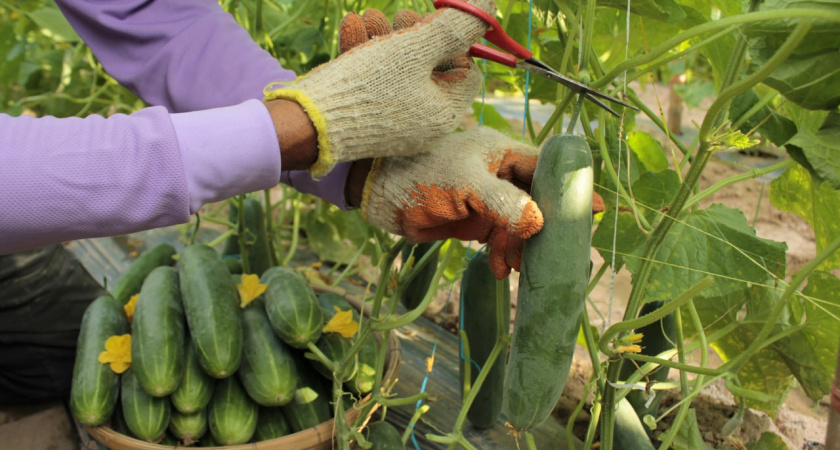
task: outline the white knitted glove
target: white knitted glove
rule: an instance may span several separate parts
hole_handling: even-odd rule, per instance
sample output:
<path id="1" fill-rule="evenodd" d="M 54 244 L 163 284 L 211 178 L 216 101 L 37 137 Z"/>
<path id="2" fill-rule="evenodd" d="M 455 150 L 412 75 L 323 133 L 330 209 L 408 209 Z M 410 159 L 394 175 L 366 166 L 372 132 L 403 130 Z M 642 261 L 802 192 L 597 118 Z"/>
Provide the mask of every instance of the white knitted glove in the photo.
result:
<path id="1" fill-rule="evenodd" d="M 417 24 L 401 31 L 375 37 L 279 89 L 271 90 L 273 84 L 266 88 L 266 100 L 284 98 L 298 102 L 308 114 L 318 133 L 319 156 L 310 170 L 314 177 L 323 175 L 339 162 L 368 158 L 411 154 L 417 152 L 432 141 L 454 130 L 471 104 L 480 86 L 480 72 L 472 61 L 463 57 L 473 43 L 477 42 L 487 29 L 487 24 L 473 16 L 457 9 L 445 8 L 434 12 Z M 435 69 L 458 57 L 469 60 L 467 68 L 459 67 L 443 71 Z M 467 0 L 494 15 L 494 2 L 490 0 Z"/>
<path id="2" fill-rule="evenodd" d="M 507 276 L 512 268 L 519 270 L 523 240 L 541 230 L 543 219 L 540 210 L 528 194 L 539 152 L 534 146 L 517 141 L 489 128 L 478 129 L 449 135 L 430 146 L 426 152 L 410 156 L 376 159 L 364 186 L 361 209 L 364 218 L 391 233 L 402 235 L 414 242 L 433 241 L 452 237 L 466 241 L 473 240 L 490 244 L 490 265 L 498 279 Z"/>

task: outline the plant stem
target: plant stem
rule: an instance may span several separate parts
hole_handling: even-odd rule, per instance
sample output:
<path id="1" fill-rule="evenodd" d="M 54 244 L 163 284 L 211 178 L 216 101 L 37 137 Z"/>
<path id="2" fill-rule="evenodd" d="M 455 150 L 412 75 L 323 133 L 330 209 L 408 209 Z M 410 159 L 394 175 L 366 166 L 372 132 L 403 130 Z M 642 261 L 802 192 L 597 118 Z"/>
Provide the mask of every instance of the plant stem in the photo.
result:
<path id="1" fill-rule="evenodd" d="M 236 230 L 232 229 L 229 229 L 211 241 L 205 244 L 210 247 L 214 247 L 218 245 L 226 240 L 230 237 L 236 234 Z M 205 220 L 207 219 L 205 216 Z"/>
<path id="2" fill-rule="evenodd" d="M 263 191 L 265 204 L 264 205 L 264 213 L 266 225 L 266 235 L 265 237 L 268 241 L 272 266 L 276 266 L 279 264 L 279 260 L 274 240 L 274 230 L 273 217 L 271 205 L 271 196 L 270 189 L 266 189 Z"/>
<path id="3" fill-rule="evenodd" d="M 757 178 L 764 175 L 793 166 L 796 162 L 790 158 L 762 168 L 756 168 L 744 173 L 721 180 L 704 190 L 691 197 L 685 204 L 684 208 L 690 208 L 705 199 L 724 188 L 728 186 L 745 180 Z"/>
<path id="4" fill-rule="evenodd" d="M 713 281 L 713 277 L 705 277 L 689 288 L 681 294 L 666 304 L 650 313 L 635 319 L 625 320 L 615 324 L 606 330 L 601 337 L 599 344 L 600 350 L 605 354 L 611 357 L 616 357 L 617 355 L 610 346 L 614 338 L 621 333 L 630 331 L 655 322 L 663 318 L 668 314 L 676 310 L 684 304 L 688 302 L 695 296 L 710 286 Z"/>
<path id="5" fill-rule="evenodd" d="M 402 437 L 402 441 L 404 446 L 406 445 L 411 434 L 411 432 L 414 428 L 422 415 L 426 413 L 431 407 L 427 404 L 423 404 L 420 408 L 416 409 L 407 426 L 403 433 Z"/>
<path id="6" fill-rule="evenodd" d="M 239 250 L 242 260 L 243 273 L 248 274 L 252 273 L 250 269 L 250 262 L 248 256 L 248 245 L 246 241 L 246 233 L 244 205 L 246 196 L 244 195 L 238 195 L 235 199 L 236 203 L 238 206 L 238 221 L 237 225 Z"/>
<path id="7" fill-rule="evenodd" d="M 291 202 L 293 210 L 293 225 L 290 245 L 284 258 L 281 264 L 283 266 L 287 266 L 295 254 L 300 232 L 300 214 L 302 206 L 301 206 L 299 201 L 300 195 L 296 193 L 295 197 Z"/>
<path id="8" fill-rule="evenodd" d="M 667 367 L 686 372 L 714 376 L 724 375 L 726 373 L 719 369 L 715 369 L 693 366 L 682 362 L 675 362 L 670 360 L 652 356 L 634 353 L 626 353 L 621 356 L 628 359 L 648 363 L 652 363 L 658 365 Z"/>
<path id="9" fill-rule="evenodd" d="M 680 407 L 674 420 L 661 440 L 660 450 L 664 450 L 669 448 L 678 431 L 680 430 L 691 405 L 691 402 L 685 402 Z M 684 338 L 681 313 L 679 308 L 674 313 L 676 333 L 676 341 L 679 360 L 680 364 L 685 364 L 685 359 Z M 687 397 L 690 393 L 686 371 L 680 370 L 680 385 L 683 398 Z M 702 382 L 702 376 L 698 376 L 701 382 L 694 387 L 697 388 Z"/>

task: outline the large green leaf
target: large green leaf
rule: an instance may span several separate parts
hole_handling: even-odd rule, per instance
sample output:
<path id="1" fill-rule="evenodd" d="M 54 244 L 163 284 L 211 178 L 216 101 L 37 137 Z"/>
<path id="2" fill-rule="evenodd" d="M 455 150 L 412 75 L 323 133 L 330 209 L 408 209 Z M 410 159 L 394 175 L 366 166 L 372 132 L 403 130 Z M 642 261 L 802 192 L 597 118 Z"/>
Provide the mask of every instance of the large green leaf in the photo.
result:
<path id="1" fill-rule="evenodd" d="M 716 204 L 704 210 L 700 210 L 681 216 L 679 222 L 672 227 L 654 258 L 654 264 L 646 293 L 646 301 L 666 301 L 678 295 L 708 275 L 715 276 L 715 282 L 704 294 L 710 296 L 723 295 L 743 289 L 745 283 L 762 283 L 774 274 L 784 275 L 786 244 L 757 237 L 753 228 L 747 224 L 746 218 L 741 211 Z M 638 258 L 628 258 L 627 263 L 628 268 L 635 276 L 642 263 Z"/>
<path id="2" fill-rule="evenodd" d="M 840 114 L 831 112 L 823 125 L 818 131 L 804 130 L 798 133 L 791 139 L 790 143 L 802 149 L 811 166 L 822 179 L 827 182 L 835 189 L 840 189 Z"/>
<path id="3" fill-rule="evenodd" d="M 837 359 L 837 347 L 840 342 L 840 280 L 835 275 L 825 272 L 815 272 L 809 277 L 808 284 L 803 291 L 804 297 L 800 300 L 805 318 L 804 326 L 799 332 L 782 340 L 773 347 L 785 361 L 810 398 L 817 401 L 830 392 L 830 385 L 833 378 Z"/>
<path id="4" fill-rule="evenodd" d="M 633 0 L 630 5 L 631 12 L 637 15 L 669 23 L 677 23 L 686 18 L 686 14 L 680 5 L 673 0 Z M 597 4 L 626 11 L 628 0 L 599 0 Z"/>
<path id="5" fill-rule="evenodd" d="M 769 312 L 779 300 L 780 292 L 771 286 L 757 284 L 722 296 L 704 298 L 694 301 L 707 334 L 725 327 L 733 323 L 738 323 L 739 327 L 719 340 L 710 343 L 721 358 L 725 362 L 744 353 L 753 342 L 764 323 Z M 739 372 L 739 380 L 743 388 L 766 393 L 773 397 L 773 401 L 763 402 L 747 399 L 747 405 L 764 411 L 773 416 L 777 414 L 779 408 L 794 385 L 794 377 L 785 361 L 773 349 L 765 348 L 750 358 Z M 778 332 L 791 326 L 789 315 L 784 315 L 775 331 Z"/>
<path id="6" fill-rule="evenodd" d="M 614 238 L 614 230 L 618 230 L 615 240 L 616 256 L 616 271 L 620 270 L 625 261 L 625 255 L 629 255 L 640 245 L 644 242 L 646 236 L 639 230 L 637 223 L 631 212 L 619 212 L 617 226 L 616 225 L 616 213 L 614 208 L 607 210 L 604 214 L 602 219 L 592 238 L 592 245 L 601 255 L 605 261 L 611 261 Z"/>
<path id="7" fill-rule="evenodd" d="M 627 143 L 636 155 L 646 170 L 654 172 L 660 172 L 668 169 L 669 163 L 664 150 L 660 142 L 648 133 L 641 131 L 635 131 L 628 134 L 627 139 Z"/>
<path id="8" fill-rule="evenodd" d="M 840 193 L 828 184 L 814 179 L 805 168 L 797 165 L 788 169 L 779 177 L 770 183 L 770 201 L 778 209 L 798 215 L 807 221 L 813 229 L 816 241 L 817 251 L 821 250 L 840 235 Z M 840 267 L 840 253 L 830 256 L 820 267 L 821 270 L 831 270 Z"/>
<path id="9" fill-rule="evenodd" d="M 80 38 L 57 7 L 51 1 L 47 6 L 25 14 L 36 23 L 44 35 L 58 42 L 65 42 L 70 43 L 79 42 Z"/>
<path id="10" fill-rule="evenodd" d="M 789 100 L 807 109 L 832 109 L 840 105 L 840 65 L 836 64 L 840 56 L 840 36 L 837 32 L 837 24 L 826 20 L 814 21 L 808 35 L 788 59 L 780 65 L 763 83 L 776 89 Z M 759 67 L 772 57 L 785 41 L 790 32 L 798 23 L 798 19 L 785 19 L 755 23 L 746 28 L 746 33 L 750 40 L 750 51 L 753 69 Z M 832 0 L 765 0 L 759 8 L 763 11 L 797 8 L 819 9 L 834 13 L 840 12 L 840 4 Z"/>
<path id="11" fill-rule="evenodd" d="M 764 432 L 756 442 L 747 444 L 747 450 L 788 450 L 789 448 L 783 439 L 777 434 L 770 432 Z"/>
<path id="12" fill-rule="evenodd" d="M 339 263 L 347 263 L 358 250 L 360 246 L 367 242 L 370 236 L 369 225 L 362 219 L 358 210 L 350 211 L 342 211 L 331 205 L 327 207 L 319 207 L 308 216 L 308 220 L 304 223 L 309 247 L 316 253 L 322 261 L 329 261 Z M 374 244 L 369 244 L 363 254 L 372 255 L 374 251 Z"/>
<path id="13" fill-rule="evenodd" d="M 496 108 L 488 104 L 479 102 L 475 102 L 472 104 L 473 118 L 482 125 L 510 135 L 514 135 L 510 122 L 498 112 Z"/>

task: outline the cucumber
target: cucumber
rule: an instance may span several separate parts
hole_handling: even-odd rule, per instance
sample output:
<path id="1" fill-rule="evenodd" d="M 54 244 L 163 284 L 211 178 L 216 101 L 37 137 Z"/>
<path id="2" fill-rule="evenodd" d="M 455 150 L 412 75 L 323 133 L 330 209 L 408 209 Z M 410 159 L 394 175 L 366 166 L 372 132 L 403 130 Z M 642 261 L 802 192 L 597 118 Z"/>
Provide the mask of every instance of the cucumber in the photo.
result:
<path id="1" fill-rule="evenodd" d="M 132 325 L 132 367 L 136 378 L 149 395 L 161 397 L 171 394 L 179 384 L 184 370 L 185 354 L 184 350 L 186 327 L 179 287 L 178 274 L 174 268 L 166 266 L 154 268 L 143 283 L 135 309 Z"/>
<path id="2" fill-rule="evenodd" d="M 168 428 L 170 434 L 181 441 L 186 445 L 190 445 L 200 439 L 206 432 L 208 427 L 207 422 L 207 412 L 205 407 L 194 413 L 186 414 L 181 413 L 176 410 L 172 411 Z"/>
<path id="3" fill-rule="evenodd" d="M 259 407 L 257 427 L 253 437 L 253 442 L 260 442 L 285 436 L 291 433 L 291 429 L 288 424 L 287 421 L 280 408 L 274 407 L 263 407 Z"/>
<path id="4" fill-rule="evenodd" d="M 187 339 L 184 352 L 186 356 L 184 373 L 178 386 L 174 392 L 170 395 L 171 402 L 175 409 L 182 413 L 187 414 L 196 412 L 204 408 L 209 402 L 212 396 L 216 381 L 211 377 L 200 367 L 191 339 Z"/>
<path id="5" fill-rule="evenodd" d="M 234 284 L 227 268 L 218 253 L 209 247 L 200 244 L 189 246 L 182 252 L 179 263 L 179 269 L 181 293 L 189 329 L 194 343 L 198 362 L 205 371 L 214 378 L 225 378 L 234 374 L 241 361 L 243 336 L 237 288 Z"/>
<path id="6" fill-rule="evenodd" d="M 294 348 L 306 348 L 308 342 L 317 342 L 324 324 L 323 315 L 315 294 L 313 290 L 304 277 L 293 270 L 285 267 L 273 268 L 267 277 L 268 287 L 264 295 L 266 312 L 274 330 L 283 341 Z"/>
<path id="7" fill-rule="evenodd" d="M 249 196 L 244 199 L 244 216 L 246 235 L 246 242 L 252 242 L 247 248 L 250 273 L 260 275 L 273 265 L 266 230 L 262 202 Z M 240 255 L 239 236 L 231 236 L 227 240 L 222 255 Z M 229 222 L 239 224 L 239 211 L 235 201 L 229 201 Z"/>
<path id="8" fill-rule="evenodd" d="M 213 439 L 211 434 L 209 433 L 205 433 L 196 445 L 198 447 L 217 447 L 218 445 Z"/>
<path id="9" fill-rule="evenodd" d="M 241 258 L 234 256 L 228 255 L 223 256 L 223 260 L 228 269 L 231 274 L 241 274 L 243 269 L 242 266 L 242 262 Z"/>
<path id="10" fill-rule="evenodd" d="M 231 377 L 218 382 L 212 399 L 208 407 L 208 425 L 214 441 L 221 445 L 235 445 L 249 442 L 256 428 L 258 413 L 258 406 L 247 394 L 237 377 Z"/>
<path id="11" fill-rule="evenodd" d="M 561 394 L 570 368 L 579 327 L 579 321 L 584 305 L 590 267 L 592 193 L 593 187 L 592 157 L 588 144 L 582 136 L 560 135 L 550 139 L 541 150 L 533 180 L 531 194 L 543 213 L 544 225 L 541 231 L 525 242 L 523 251 L 516 318 L 503 392 L 503 410 L 510 424 L 517 430 L 528 430 L 543 422 L 550 414 Z"/>
<path id="12" fill-rule="evenodd" d="M 103 364 L 98 361 L 99 354 L 105 350 L 104 343 L 110 336 L 128 334 L 129 325 L 121 303 L 112 297 L 106 295 L 98 298 L 88 306 L 83 317 L 77 342 L 76 358 L 74 364 L 70 404 L 71 412 L 83 424 L 93 426 L 100 425 L 111 416 L 118 399 L 120 376 L 112 371 L 109 364 Z"/>
<path id="13" fill-rule="evenodd" d="M 405 447 L 402 441 L 402 436 L 394 426 L 387 422 L 379 422 L 367 426 L 367 433 L 366 437 L 371 444 L 370 450 L 404 450 Z"/>
<path id="14" fill-rule="evenodd" d="M 237 374 L 244 387 L 252 399 L 259 404 L 265 406 L 278 406 L 288 403 L 292 399 L 297 382 L 294 357 L 291 349 L 282 342 L 274 332 L 261 303 L 249 305 L 243 312 L 244 337 L 243 356 L 241 364 Z"/>
<path id="15" fill-rule="evenodd" d="M 506 336 L 510 327 L 510 287 L 508 278 L 504 278 L 502 330 L 497 329 L 496 289 L 496 279 L 490 268 L 488 252 L 480 252 L 471 259 L 464 273 L 461 284 L 462 305 L 461 314 L 462 325 L 469 344 L 470 361 L 460 360 L 461 385 L 463 390 L 466 381 L 464 377 L 466 364 L 471 364 L 469 384 L 472 386 L 490 354 L 499 336 Z M 502 396 L 505 372 L 505 357 L 508 348 L 504 348 L 497 358 L 479 390 L 467 414 L 467 418 L 474 427 L 482 429 L 493 427 L 498 419 L 502 406 Z"/>
<path id="16" fill-rule="evenodd" d="M 110 424 L 110 428 L 116 432 L 128 436 L 133 437 L 133 436 L 125 420 L 122 410 L 121 402 L 118 401 L 116 406 L 111 416 Z"/>
<path id="17" fill-rule="evenodd" d="M 436 271 L 439 258 L 439 252 L 440 246 L 438 248 L 427 263 L 410 283 L 406 287 L 401 298 L 401 301 L 407 310 L 414 309 L 421 303 L 431 284 L 434 280 L 434 275 Z M 401 252 L 401 257 L 403 264 L 406 264 L 413 252 L 414 261 L 415 265 L 434 246 L 436 242 L 430 242 L 404 246 Z"/>
<path id="18" fill-rule="evenodd" d="M 294 399 L 289 403 L 281 407 L 282 412 L 293 432 L 297 432 L 317 426 L 331 418 L 331 397 L 324 385 L 324 381 L 319 375 L 309 368 L 305 362 L 298 358 L 296 366 L 298 373 L 298 386 L 295 392 Z"/>
<path id="19" fill-rule="evenodd" d="M 164 243 L 157 246 L 139 256 L 120 277 L 110 291 L 113 297 L 123 304 L 127 303 L 130 297 L 140 292 L 141 287 L 145 279 L 150 272 L 157 267 L 166 265 L 170 266 L 174 264 L 173 256 L 177 253 L 172 245 Z"/>
<path id="20" fill-rule="evenodd" d="M 150 442 L 155 442 L 161 438 L 166 430 L 170 420 L 171 410 L 168 398 L 158 398 L 148 395 L 141 386 L 132 369 L 128 369 L 122 376 L 121 399 L 124 417 L 127 425 L 136 438 Z"/>
<path id="21" fill-rule="evenodd" d="M 642 348 L 641 354 L 652 356 L 656 356 L 665 351 L 673 348 L 676 337 L 676 326 L 673 314 L 669 314 L 662 319 L 649 325 L 636 329 L 634 332 L 644 334 L 639 344 Z M 626 397 L 640 419 L 646 415 L 657 416 L 662 396 L 658 395 L 646 406 L 645 404 L 648 400 L 647 395 L 644 391 L 636 390 L 631 390 Z M 647 378 L 653 381 L 662 382 L 667 380 L 669 372 L 669 367 L 662 366 L 654 373 L 650 374 Z M 620 373 L 620 379 L 626 379 L 636 372 L 636 366 L 626 361 L 622 365 Z M 663 302 L 656 301 L 644 304 L 639 314 L 640 317 L 649 314 L 662 306 Z M 645 427 L 650 437 L 653 431 Z"/>
<path id="22" fill-rule="evenodd" d="M 613 448 L 617 450 L 653 450 L 655 448 L 647 434 L 646 430 L 632 406 L 625 397 L 618 404 L 614 416 L 615 422 Z"/>
<path id="23" fill-rule="evenodd" d="M 334 333 L 323 333 L 315 345 L 324 353 L 324 355 L 333 362 L 340 361 L 347 354 L 353 344 L 353 340 L 343 338 L 340 334 Z M 353 362 L 346 367 L 343 372 L 335 375 L 342 383 L 351 380 L 356 373 L 358 365 L 358 358 L 354 358 Z M 313 359 L 310 364 L 323 376 L 329 380 L 333 380 L 334 374 L 323 364 L 319 361 Z"/>

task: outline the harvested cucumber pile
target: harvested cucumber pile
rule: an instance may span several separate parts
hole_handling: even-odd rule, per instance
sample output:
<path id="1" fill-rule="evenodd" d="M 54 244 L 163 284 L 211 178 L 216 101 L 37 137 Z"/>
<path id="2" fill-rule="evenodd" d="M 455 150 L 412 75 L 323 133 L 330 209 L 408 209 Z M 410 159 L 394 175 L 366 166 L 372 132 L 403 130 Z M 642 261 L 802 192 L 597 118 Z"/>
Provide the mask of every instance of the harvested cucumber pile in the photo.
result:
<path id="1" fill-rule="evenodd" d="M 177 266 L 172 268 L 174 248 L 163 244 L 140 257 L 117 284 L 117 292 L 95 300 L 84 315 L 75 364 L 71 403 L 72 412 L 81 423 L 90 426 L 108 425 L 115 431 L 144 441 L 189 446 L 232 445 L 269 440 L 313 427 L 331 419 L 331 374 L 325 367 L 303 356 L 311 342 L 332 359 L 338 359 L 354 339 L 323 330 L 325 323 L 340 311 L 350 310 L 357 324 L 360 316 L 345 299 L 332 293 L 318 296 L 300 273 L 277 266 L 265 271 L 257 284 L 256 277 L 249 282 L 265 292 L 250 302 L 239 294 L 249 288 L 242 275 L 232 275 L 218 252 L 204 245 L 191 245 L 180 253 Z M 372 390 L 376 350 L 372 341 L 370 348 L 362 351 L 358 363 L 340 375 L 349 393 L 366 394 Z"/>

